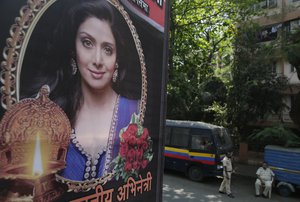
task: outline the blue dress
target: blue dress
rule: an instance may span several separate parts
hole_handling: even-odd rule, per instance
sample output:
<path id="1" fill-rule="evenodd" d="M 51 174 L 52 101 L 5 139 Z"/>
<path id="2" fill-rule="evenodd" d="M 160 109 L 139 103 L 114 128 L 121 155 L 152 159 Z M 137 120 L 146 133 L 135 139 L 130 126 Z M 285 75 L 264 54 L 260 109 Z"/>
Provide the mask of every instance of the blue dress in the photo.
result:
<path id="1" fill-rule="evenodd" d="M 119 133 L 121 129 L 127 126 L 130 122 L 132 114 L 138 112 L 138 107 L 139 103 L 138 100 L 131 100 L 121 96 L 119 96 L 115 109 L 111 128 L 108 140 L 107 147 L 99 152 L 93 160 L 90 155 L 85 152 L 76 139 L 75 132 L 71 133 L 71 138 L 66 157 L 66 168 L 62 170 L 59 174 L 63 177 L 71 180 L 80 181 L 89 180 L 99 178 L 111 172 L 111 168 L 110 164 L 113 159 L 117 156 L 119 152 L 120 140 Z"/>

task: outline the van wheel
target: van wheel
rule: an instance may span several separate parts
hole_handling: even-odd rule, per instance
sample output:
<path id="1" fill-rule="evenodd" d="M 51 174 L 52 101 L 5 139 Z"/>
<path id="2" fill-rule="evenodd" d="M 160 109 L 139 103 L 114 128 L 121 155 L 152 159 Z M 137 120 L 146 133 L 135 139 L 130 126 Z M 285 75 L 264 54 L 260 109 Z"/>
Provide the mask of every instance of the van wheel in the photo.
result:
<path id="1" fill-rule="evenodd" d="M 193 167 L 190 167 L 188 171 L 188 175 L 189 179 L 193 180 L 194 181 L 202 181 L 203 179 L 203 173 L 200 167 L 195 166 L 191 166 Z"/>
<path id="2" fill-rule="evenodd" d="M 286 197 L 290 196 L 291 192 L 291 190 L 288 186 L 284 185 L 280 185 L 278 188 L 279 194 L 282 196 Z"/>

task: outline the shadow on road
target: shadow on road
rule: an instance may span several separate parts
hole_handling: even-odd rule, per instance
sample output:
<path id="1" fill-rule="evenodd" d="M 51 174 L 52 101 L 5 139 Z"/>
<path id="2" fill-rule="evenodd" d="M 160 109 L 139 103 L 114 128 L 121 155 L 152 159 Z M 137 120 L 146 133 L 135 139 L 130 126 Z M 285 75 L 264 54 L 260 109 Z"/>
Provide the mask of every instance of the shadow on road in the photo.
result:
<path id="1" fill-rule="evenodd" d="M 300 193 L 293 194 L 290 198 L 281 197 L 275 190 L 272 193 L 272 199 L 256 198 L 254 195 L 254 187 L 255 179 L 250 177 L 238 176 L 234 176 L 232 180 L 232 193 L 236 196 L 233 200 L 226 195 L 218 193 L 218 189 L 221 183 L 222 179 L 213 177 L 207 178 L 202 182 L 195 182 L 188 179 L 184 174 L 179 172 L 166 170 L 164 173 L 163 192 L 163 202 L 227 202 L 231 201 L 246 202 L 264 202 L 268 201 L 277 202 L 300 202 Z"/>

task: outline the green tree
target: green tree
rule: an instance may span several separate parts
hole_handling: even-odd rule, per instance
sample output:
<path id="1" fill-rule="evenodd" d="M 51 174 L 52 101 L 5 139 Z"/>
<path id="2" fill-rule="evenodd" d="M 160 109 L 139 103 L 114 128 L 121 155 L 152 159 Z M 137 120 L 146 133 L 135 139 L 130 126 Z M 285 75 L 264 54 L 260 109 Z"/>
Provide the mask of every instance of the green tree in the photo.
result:
<path id="1" fill-rule="evenodd" d="M 277 126 L 267 127 L 258 131 L 255 130 L 247 139 L 251 142 L 255 142 L 257 149 L 262 148 L 263 148 L 267 145 L 277 145 L 287 147 L 300 147 L 300 137 L 297 135 L 291 130 L 287 128 L 282 125 L 275 125 Z"/>
<path id="2" fill-rule="evenodd" d="M 167 117 L 174 119 L 204 120 L 205 121 L 216 120 L 214 116 L 217 108 L 212 108 L 212 104 L 218 105 L 223 109 L 226 98 L 226 89 L 222 98 L 220 97 L 219 101 L 212 102 L 208 102 L 216 93 L 224 90 L 224 80 L 216 80 L 215 71 L 218 68 L 225 68 L 231 65 L 233 51 L 232 46 L 232 41 L 234 37 L 236 28 L 236 22 L 247 17 L 251 10 L 248 9 L 253 0 L 235 0 L 231 1 L 223 0 L 173 0 L 171 4 L 170 44 L 169 71 L 169 80 L 167 88 L 168 98 Z M 210 88 L 206 85 L 215 85 L 216 88 Z"/>
<path id="3" fill-rule="evenodd" d="M 247 128 L 250 122 L 255 122 L 260 119 L 265 119 L 268 114 L 281 112 L 280 111 L 285 107 L 282 100 L 282 92 L 287 86 L 287 79 L 281 75 L 277 75 L 275 66 L 277 47 L 271 43 L 258 43 L 257 33 L 260 29 L 257 25 L 251 24 L 240 25 L 239 31 L 236 37 L 235 46 L 235 56 L 234 65 L 232 71 L 232 85 L 229 91 L 228 102 L 228 113 L 231 126 L 241 135 L 242 139 L 248 135 Z"/>
<path id="4" fill-rule="evenodd" d="M 300 54 L 299 56 L 300 50 L 300 31 L 299 29 L 292 33 L 288 34 L 288 33 L 283 37 L 282 50 L 290 64 L 295 67 L 297 74 L 299 80 L 300 78 Z M 300 91 L 296 96 L 290 112 L 290 115 L 293 121 L 298 125 L 298 129 L 300 129 Z"/>

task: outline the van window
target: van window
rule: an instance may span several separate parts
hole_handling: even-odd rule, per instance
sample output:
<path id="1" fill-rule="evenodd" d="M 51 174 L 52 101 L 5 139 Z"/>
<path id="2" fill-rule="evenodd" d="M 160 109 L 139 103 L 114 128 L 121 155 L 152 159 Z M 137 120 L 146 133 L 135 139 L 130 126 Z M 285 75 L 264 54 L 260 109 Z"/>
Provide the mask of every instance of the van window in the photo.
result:
<path id="1" fill-rule="evenodd" d="M 170 127 L 166 127 L 165 131 L 166 129 L 165 134 L 165 144 L 168 145 L 170 144 L 171 134 L 171 128 Z"/>
<path id="2" fill-rule="evenodd" d="M 212 148 L 213 143 L 210 136 L 204 136 L 196 135 L 192 135 L 191 145 L 191 149 L 194 150 L 211 150 Z"/>
<path id="3" fill-rule="evenodd" d="M 188 147 L 189 135 L 189 128 L 184 128 L 174 127 L 172 131 L 171 145 L 173 146 L 180 147 Z"/>
<path id="4" fill-rule="evenodd" d="M 212 130 L 210 129 L 195 128 L 191 129 L 191 135 L 204 135 L 208 136 L 212 134 Z"/>

